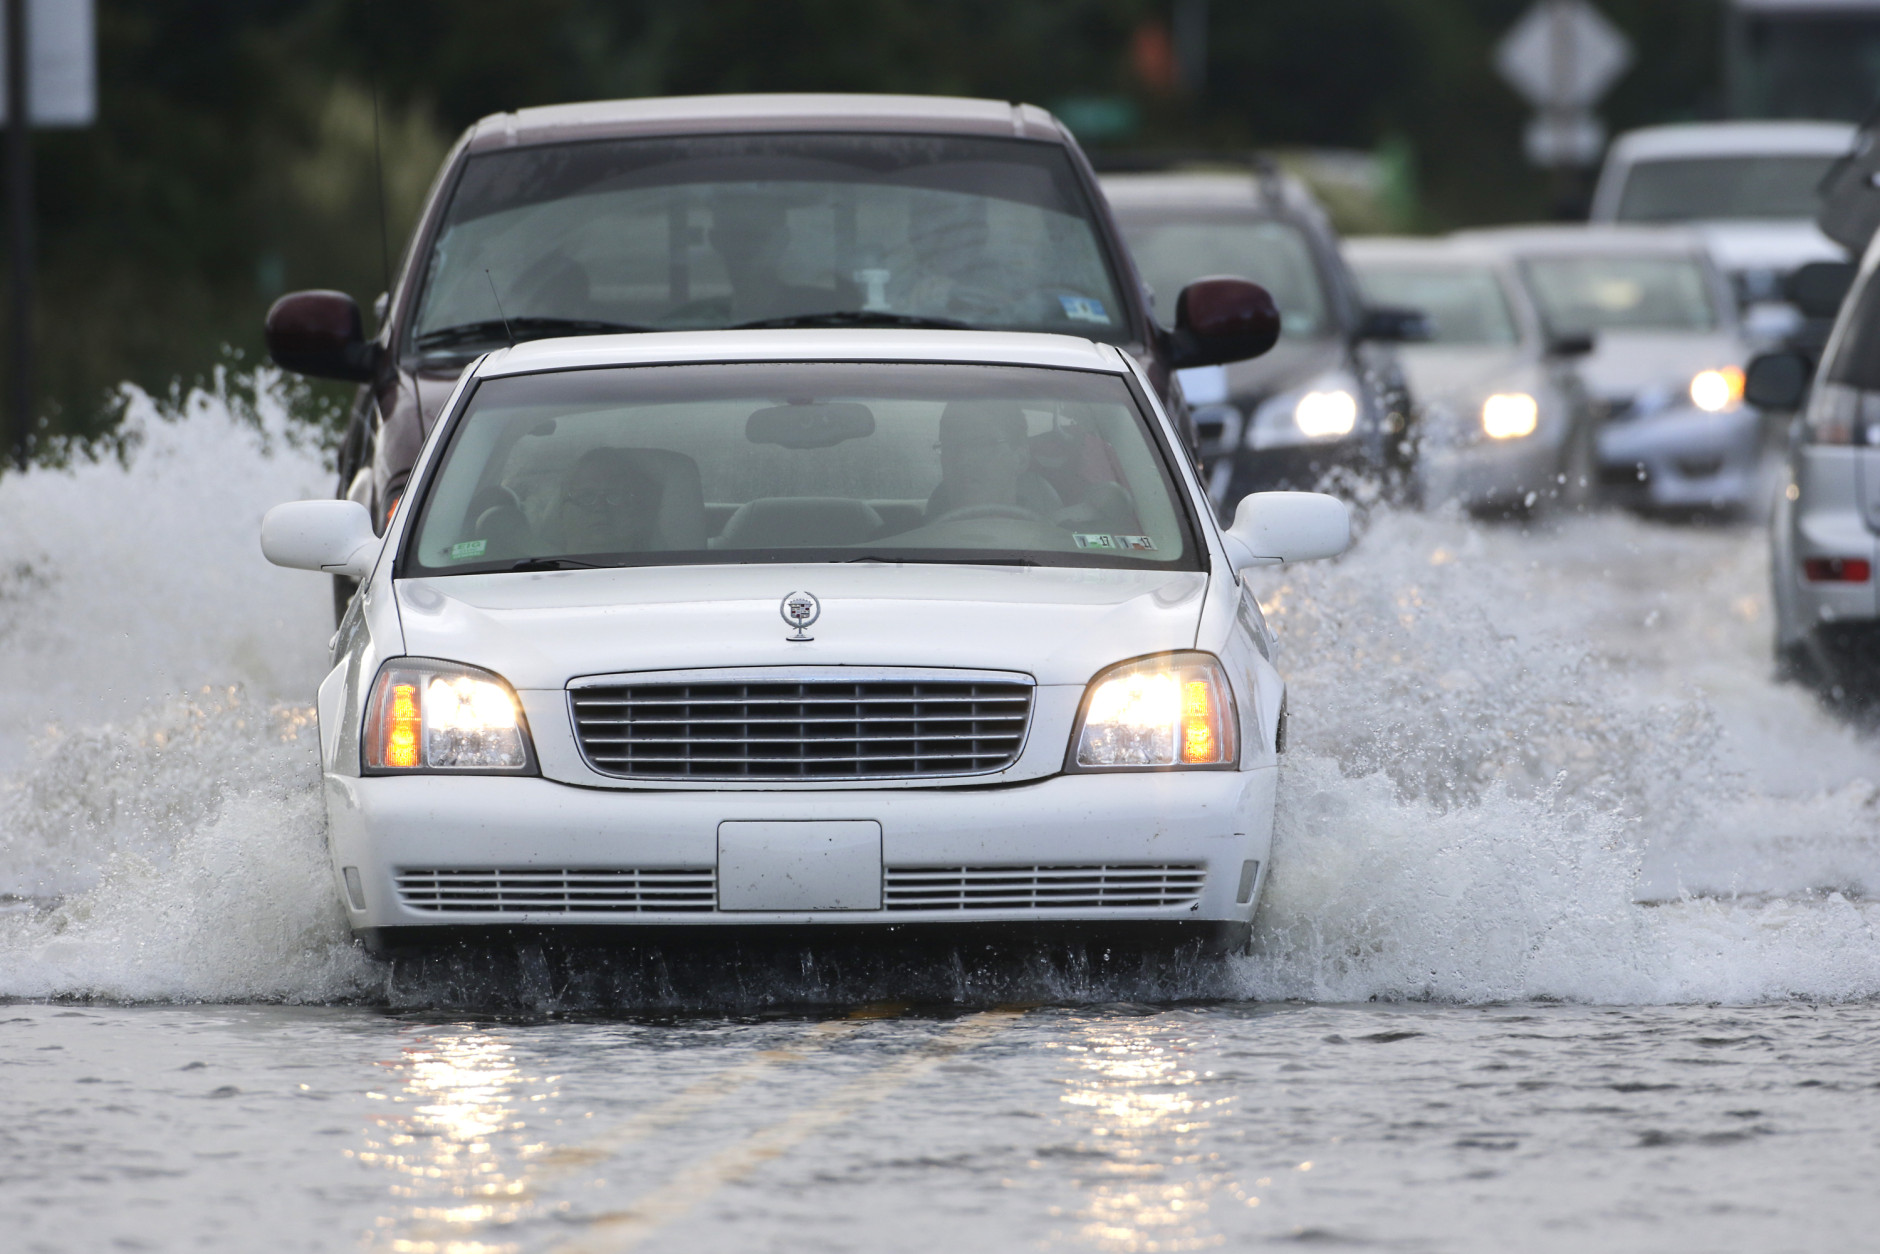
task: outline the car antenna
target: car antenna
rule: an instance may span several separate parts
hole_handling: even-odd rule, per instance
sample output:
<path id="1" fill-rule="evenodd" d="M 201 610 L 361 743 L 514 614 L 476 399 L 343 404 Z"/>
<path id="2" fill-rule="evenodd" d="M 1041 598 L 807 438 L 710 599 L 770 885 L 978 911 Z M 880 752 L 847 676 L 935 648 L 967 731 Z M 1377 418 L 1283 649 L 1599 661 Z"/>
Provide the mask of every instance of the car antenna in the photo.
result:
<path id="1" fill-rule="evenodd" d="M 381 247 L 382 279 L 383 289 L 389 299 L 392 286 L 389 253 L 389 241 L 381 135 L 380 101 L 377 40 L 373 40 L 373 49 L 369 59 L 373 115 L 373 130 L 375 181 L 378 223 Z"/>
<path id="2" fill-rule="evenodd" d="M 510 347 L 515 347 L 516 341 L 512 329 L 505 313 L 498 293 L 493 281 L 489 268 L 485 267 L 486 278 L 488 282 L 508 339 Z"/>

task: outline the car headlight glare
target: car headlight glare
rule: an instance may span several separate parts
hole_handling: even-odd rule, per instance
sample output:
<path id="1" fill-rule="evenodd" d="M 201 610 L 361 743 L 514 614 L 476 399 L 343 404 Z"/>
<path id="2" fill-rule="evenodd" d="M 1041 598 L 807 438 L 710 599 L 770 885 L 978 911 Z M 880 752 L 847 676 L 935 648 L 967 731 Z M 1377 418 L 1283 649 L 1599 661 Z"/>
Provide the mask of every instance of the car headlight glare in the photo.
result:
<path id="1" fill-rule="evenodd" d="M 1293 421 L 1302 434 L 1313 439 L 1334 438 L 1348 435 L 1355 427 L 1358 414 L 1357 400 L 1350 392 L 1342 389 L 1325 391 L 1311 391 L 1301 397 L 1294 408 Z"/>
<path id="2" fill-rule="evenodd" d="M 1500 440 L 1522 438 L 1532 434 L 1538 427 L 1538 406 L 1534 397 L 1525 393 L 1492 394 L 1482 403 L 1481 416 L 1483 432 L 1492 439 Z"/>
<path id="3" fill-rule="evenodd" d="M 1738 366 L 1727 366 L 1698 372 L 1689 383 L 1690 400 L 1699 408 L 1707 412 L 1720 412 L 1731 407 L 1741 400 L 1744 392 L 1745 374 Z"/>
<path id="4" fill-rule="evenodd" d="M 400 657 L 388 662 L 380 671 L 368 703 L 363 749 L 364 767 L 373 773 L 452 772 L 533 773 L 532 748 L 520 705 L 511 687 L 495 674 L 458 664 Z"/>
<path id="5" fill-rule="evenodd" d="M 1231 766 L 1237 762 L 1237 718 L 1232 695 L 1218 661 L 1207 653 L 1185 652 L 1129 661 L 1100 674 L 1087 689 L 1075 743 L 1074 766 L 1081 769 L 1108 769 Z"/>

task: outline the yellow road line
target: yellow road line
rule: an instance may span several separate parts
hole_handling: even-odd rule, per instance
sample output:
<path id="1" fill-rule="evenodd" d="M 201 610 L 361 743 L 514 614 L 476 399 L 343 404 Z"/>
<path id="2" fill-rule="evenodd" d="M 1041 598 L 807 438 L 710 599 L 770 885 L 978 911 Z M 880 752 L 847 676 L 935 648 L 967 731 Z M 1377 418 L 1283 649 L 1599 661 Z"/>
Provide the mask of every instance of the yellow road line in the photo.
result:
<path id="1" fill-rule="evenodd" d="M 831 1127 L 937 1067 L 949 1057 L 979 1043 L 1024 1015 L 1024 1009 L 1004 1008 L 972 1015 L 924 1046 L 841 1087 L 817 1105 L 803 1109 L 684 1169 L 631 1210 L 595 1216 L 588 1233 L 558 1248 L 557 1254 L 591 1254 L 630 1250 L 660 1228 L 685 1215 L 720 1188 L 741 1179 L 821 1131 Z"/>
<path id="2" fill-rule="evenodd" d="M 531 1185 L 606 1161 L 626 1146 L 664 1128 L 685 1121 L 730 1096 L 733 1092 L 775 1067 L 800 1061 L 855 1033 L 871 1022 L 904 1014 L 908 1006 L 901 1003 L 878 1003 L 858 1008 L 843 1019 L 819 1023 L 782 1048 L 759 1051 L 743 1061 L 694 1084 L 582 1144 L 557 1148 L 528 1166 L 526 1173 Z"/>

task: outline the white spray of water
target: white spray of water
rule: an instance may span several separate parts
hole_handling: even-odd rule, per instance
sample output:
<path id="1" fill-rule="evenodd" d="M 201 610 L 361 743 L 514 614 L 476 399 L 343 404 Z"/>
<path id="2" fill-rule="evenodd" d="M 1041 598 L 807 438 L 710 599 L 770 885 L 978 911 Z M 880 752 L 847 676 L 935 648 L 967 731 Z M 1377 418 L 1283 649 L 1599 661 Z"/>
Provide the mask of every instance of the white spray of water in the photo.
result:
<path id="1" fill-rule="evenodd" d="M 1866 898 L 1880 882 L 1880 812 L 1871 744 L 1768 675 L 1765 559 L 1754 533 L 1669 528 L 1603 515 L 1532 533 L 1453 517 L 1380 514 L 1347 559 L 1267 574 L 1261 590 L 1283 639 L 1293 718 L 1273 870 L 1254 955 L 1224 973 L 1244 995 L 1325 999 L 1559 997 L 1600 1003 L 1880 995 L 1879 911 Z M 14 678 L 1 694 L 0 891 L 19 898 L 0 918 L 0 996 L 315 1000 L 374 995 L 384 974 L 347 945 L 326 863 L 308 701 L 322 664 L 329 611 L 323 581 L 266 566 L 254 544 L 264 508 L 328 486 L 317 455 L 292 443 L 277 407 L 257 433 L 205 403 L 175 424 L 139 412 L 144 440 L 129 469 L 109 463 L 0 480 L 0 516 L 18 543 L 0 582 L 0 661 Z M 1198 975 L 1196 992 L 1218 992 L 1219 978 Z"/>

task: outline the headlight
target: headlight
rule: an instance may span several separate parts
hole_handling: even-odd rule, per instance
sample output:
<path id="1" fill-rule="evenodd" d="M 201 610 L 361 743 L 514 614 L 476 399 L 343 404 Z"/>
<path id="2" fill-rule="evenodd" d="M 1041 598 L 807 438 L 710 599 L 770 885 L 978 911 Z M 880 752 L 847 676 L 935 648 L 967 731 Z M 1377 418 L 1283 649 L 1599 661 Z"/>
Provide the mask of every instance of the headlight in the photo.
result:
<path id="1" fill-rule="evenodd" d="M 1720 412 L 1735 405 L 1743 396 L 1745 379 L 1744 372 L 1737 366 L 1726 366 L 1720 368 L 1701 371 L 1692 378 L 1689 387 L 1690 400 L 1699 408 L 1707 412 Z"/>
<path id="2" fill-rule="evenodd" d="M 1538 427 L 1538 406 L 1534 397 L 1525 393 L 1506 393 L 1489 396 L 1482 405 L 1481 420 L 1484 433 L 1492 439 L 1501 440 L 1519 438 L 1531 435 Z"/>
<path id="3" fill-rule="evenodd" d="M 1260 405 L 1253 416 L 1249 444 L 1254 449 L 1291 446 L 1339 439 L 1352 434 L 1362 411 L 1357 384 L 1340 371 L 1318 379 L 1308 388 L 1276 395 Z"/>
<path id="4" fill-rule="evenodd" d="M 1087 689 L 1075 739 L 1073 769 L 1231 767 L 1237 763 L 1237 718 L 1232 695 L 1217 659 L 1202 652 L 1180 652 L 1120 664 L 1099 675 Z"/>
<path id="5" fill-rule="evenodd" d="M 518 700 L 509 685 L 495 674 L 458 664 L 400 657 L 387 662 L 376 680 L 368 703 L 363 746 L 364 767 L 371 773 L 452 772 L 534 773 L 532 746 Z"/>

